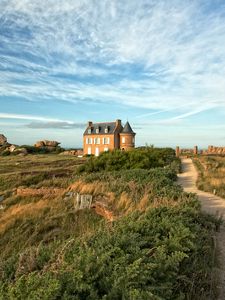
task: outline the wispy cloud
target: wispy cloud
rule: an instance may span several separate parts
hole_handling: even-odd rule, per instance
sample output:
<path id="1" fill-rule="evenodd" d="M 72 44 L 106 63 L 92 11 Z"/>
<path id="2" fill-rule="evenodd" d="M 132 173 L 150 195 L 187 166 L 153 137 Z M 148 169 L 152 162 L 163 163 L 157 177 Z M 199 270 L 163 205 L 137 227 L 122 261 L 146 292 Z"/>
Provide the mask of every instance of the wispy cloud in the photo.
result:
<path id="1" fill-rule="evenodd" d="M 4 119 L 25 120 L 32 120 L 36 121 L 51 122 L 66 122 L 68 124 L 74 124 L 74 122 L 70 121 L 61 120 L 52 118 L 45 117 L 32 115 L 14 114 L 6 113 L 0 113 L 0 119 Z"/>
<path id="2" fill-rule="evenodd" d="M 0 95 L 22 97 L 29 100 L 36 99 L 68 101 L 74 103 L 85 101 L 97 101 L 109 103 L 120 103 L 131 106 L 157 110 L 154 114 L 159 114 L 168 111 L 176 111 L 179 119 L 190 116 L 199 111 L 203 111 L 202 107 L 214 104 L 225 109 L 225 28 L 224 3 L 218 2 L 219 7 L 215 6 L 213 0 L 206 1 L 198 0 L 194 1 L 164 0 L 159 1 L 139 0 L 122 1 L 116 0 L 77 0 L 48 0 L 44 1 L 16 0 L 2 0 L 0 4 L 0 56 Z M 34 118 L 30 120 L 44 121 Z M 59 120 L 43 120 L 48 122 Z M 152 115 L 147 112 L 146 116 Z"/>
<path id="3" fill-rule="evenodd" d="M 37 129 L 84 129 L 86 124 L 82 123 L 63 122 L 62 122 L 31 122 L 31 123 L 24 125 L 28 128 Z"/>

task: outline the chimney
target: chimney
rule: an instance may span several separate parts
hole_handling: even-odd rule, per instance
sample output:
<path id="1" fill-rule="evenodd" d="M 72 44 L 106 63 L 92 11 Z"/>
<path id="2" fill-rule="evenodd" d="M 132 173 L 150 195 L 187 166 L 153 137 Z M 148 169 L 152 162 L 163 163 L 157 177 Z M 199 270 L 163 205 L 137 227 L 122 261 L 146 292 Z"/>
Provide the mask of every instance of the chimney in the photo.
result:
<path id="1" fill-rule="evenodd" d="M 122 120 L 118 119 L 116 121 L 116 126 L 121 126 L 121 121 Z"/>
<path id="2" fill-rule="evenodd" d="M 93 123 L 92 121 L 88 121 L 88 122 L 87 126 L 90 127 L 94 124 Z"/>

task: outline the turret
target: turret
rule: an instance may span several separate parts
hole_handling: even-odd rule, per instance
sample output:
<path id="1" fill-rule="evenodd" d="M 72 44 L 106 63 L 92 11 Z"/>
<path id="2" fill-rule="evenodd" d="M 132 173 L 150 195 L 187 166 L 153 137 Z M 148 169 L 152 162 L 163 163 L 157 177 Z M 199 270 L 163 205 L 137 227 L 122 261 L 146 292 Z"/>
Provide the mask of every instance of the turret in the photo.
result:
<path id="1" fill-rule="evenodd" d="M 135 136 L 136 134 L 132 129 L 129 123 L 130 122 L 127 122 L 124 127 L 121 133 L 120 134 L 120 149 L 123 150 L 130 150 L 134 148 L 135 146 Z"/>

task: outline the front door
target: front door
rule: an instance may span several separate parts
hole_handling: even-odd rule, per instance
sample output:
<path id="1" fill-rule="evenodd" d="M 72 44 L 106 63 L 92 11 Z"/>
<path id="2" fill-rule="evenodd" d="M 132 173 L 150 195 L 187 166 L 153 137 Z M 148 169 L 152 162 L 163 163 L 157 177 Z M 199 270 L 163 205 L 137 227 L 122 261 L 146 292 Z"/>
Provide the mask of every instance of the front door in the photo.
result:
<path id="1" fill-rule="evenodd" d="M 99 156 L 99 149 L 100 148 L 96 147 L 95 152 L 95 156 Z"/>

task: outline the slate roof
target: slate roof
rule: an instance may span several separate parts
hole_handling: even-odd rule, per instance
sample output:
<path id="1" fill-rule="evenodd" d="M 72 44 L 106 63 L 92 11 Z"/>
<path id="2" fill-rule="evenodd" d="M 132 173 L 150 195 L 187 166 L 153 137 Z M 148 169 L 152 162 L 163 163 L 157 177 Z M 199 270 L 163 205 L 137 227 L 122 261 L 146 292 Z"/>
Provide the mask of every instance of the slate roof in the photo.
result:
<path id="1" fill-rule="evenodd" d="M 134 134 L 134 132 L 131 127 L 129 123 L 130 122 L 126 122 L 126 123 L 121 133 L 130 133 Z"/>
<path id="2" fill-rule="evenodd" d="M 113 134 L 116 127 L 116 122 L 107 122 L 103 123 L 93 123 L 91 127 L 87 127 L 84 133 L 84 135 L 93 134 L 99 135 L 104 134 L 104 135 L 107 134 Z M 105 129 L 108 128 L 108 133 L 105 132 Z M 91 133 L 88 133 L 88 129 L 91 129 Z M 96 129 L 99 129 L 99 131 L 97 134 Z"/>

